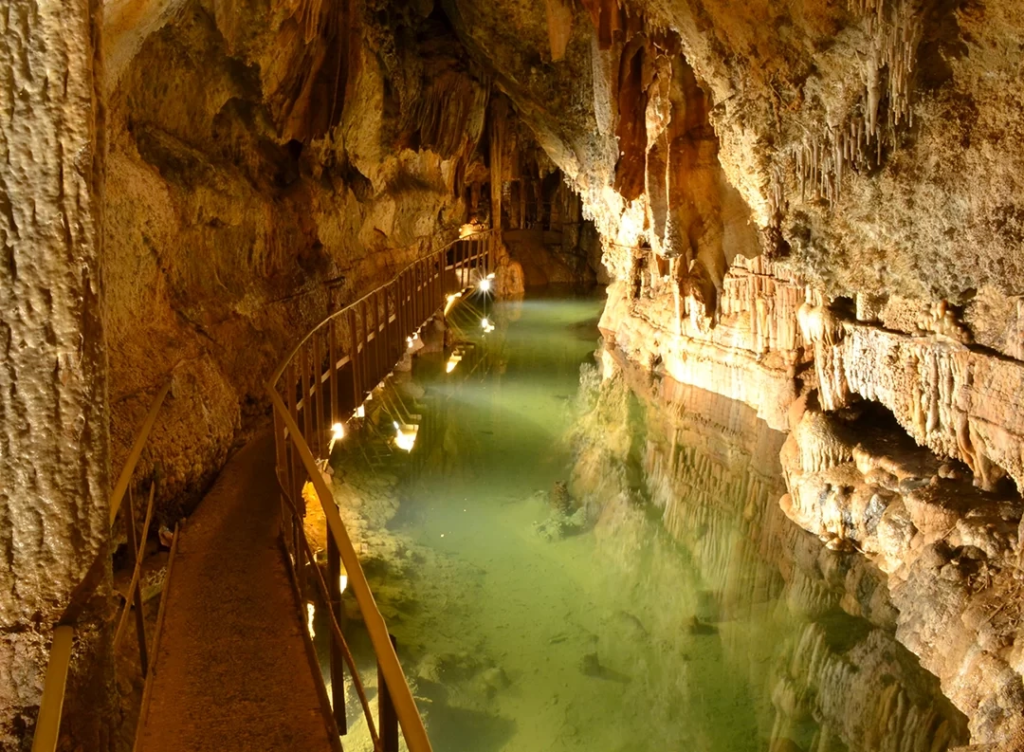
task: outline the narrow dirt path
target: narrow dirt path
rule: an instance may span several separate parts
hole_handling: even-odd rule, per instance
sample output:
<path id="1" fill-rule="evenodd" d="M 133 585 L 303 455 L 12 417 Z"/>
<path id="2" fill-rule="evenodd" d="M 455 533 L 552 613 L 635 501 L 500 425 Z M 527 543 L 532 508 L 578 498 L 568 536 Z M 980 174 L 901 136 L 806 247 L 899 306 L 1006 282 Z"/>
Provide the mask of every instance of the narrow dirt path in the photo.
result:
<path id="1" fill-rule="evenodd" d="M 273 469 L 273 436 L 264 434 L 248 444 L 231 459 L 182 532 L 172 575 L 148 713 L 136 747 L 142 752 L 251 751 L 301 750 L 305 752 L 341 749 L 330 738 L 301 630 L 303 625 L 278 538 L 280 509 Z"/>

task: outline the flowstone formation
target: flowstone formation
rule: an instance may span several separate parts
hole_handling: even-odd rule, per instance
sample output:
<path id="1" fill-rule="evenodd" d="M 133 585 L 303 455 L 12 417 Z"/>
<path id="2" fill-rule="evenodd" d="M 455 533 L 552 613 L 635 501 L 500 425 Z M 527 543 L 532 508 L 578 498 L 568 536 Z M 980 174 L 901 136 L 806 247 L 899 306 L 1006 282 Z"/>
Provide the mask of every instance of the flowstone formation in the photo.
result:
<path id="1" fill-rule="evenodd" d="M 891 574 L 895 601 L 907 605 L 898 634 L 943 681 L 944 689 L 970 718 L 973 743 L 1019 749 L 1024 692 L 1016 649 L 1015 586 L 1024 430 L 1018 426 L 1022 371 L 1018 298 L 1024 286 L 1022 81 L 1020 48 L 1024 15 L 1016 3 L 876 0 L 727 3 L 596 0 L 507 3 L 447 0 L 444 6 L 467 50 L 485 62 L 537 140 L 583 198 L 583 212 L 600 231 L 611 282 L 601 329 L 631 359 L 678 380 L 744 401 L 772 426 L 793 432 L 784 460 L 791 488 L 784 503 L 792 517 L 835 546 L 861 548 Z M 865 424 L 893 443 L 906 439 L 934 464 L 935 473 L 900 477 L 870 505 L 869 519 L 900 519 L 899 542 L 874 543 L 874 532 L 850 531 L 848 498 L 881 487 L 861 456 L 887 457 L 878 447 L 860 447 Z M 949 546 L 940 568 L 956 596 L 930 589 L 933 578 L 916 553 L 940 541 Z M 926 485 L 938 479 L 920 520 L 897 512 L 916 491 L 902 481 Z M 840 484 L 820 476 L 850 466 L 864 471 Z M 981 596 L 974 572 L 991 573 L 994 584 Z M 936 507 L 951 533 L 935 527 Z M 896 596 L 906 577 L 918 584 Z M 972 531 L 955 534 L 958 520 Z"/>
<path id="2" fill-rule="evenodd" d="M 762 704 L 756 693 L 746 698 L 744 707 L 754 706 L 770 749 L 945 750 L 966 742 L 966 719 L 939 694 L 938 683 L 898 642 L 903 605 L 897 594 L 890 595 L 885 574 L 852 550 L 828 546 L 788 522 L 775 500 L 784 489 L 778 461 L 785 435 L 769 429 L 748 406 L 664 376 L 653 378 L 642 367 L 610 349 L 601 349 L 598 370 L 583 379 L 581 415 L 573 431 L 576 450 L 571 489 L 596 519 L 594 530 L 603 560 L 638 571 L 638 577 L 657 582 L 658 607 L 643 614 L 647 639 L 664 646 L 685 632 L 705 640 L 703 651 L 720 641 L 727 663 L 750 673 L 750 686 L 766 687 L 770 702 Z M 679 546 L 663 557 L 636 562 L 634 542 L 654 517 Z M 687 580 L 676 570 L 668 580 L 683 583 L 672 586 L 658 580 L 680 550 L 693 571 Z M 729 632 L 747 619 L 756 622 L 765 644 Z M 690 611 L 692 617 L 681 626 L 677 614 Z M 765 608 L 777 598 L 778 608 Z"/>
<path id="3" fill-rule="evenodd" d="M 38 4 L 14 1 L 0 28 L 7 81 L 0 88 L 0 232 L 4 253 L 2 336 L 9 357 L 4 384 L 0 548 L 12 563 L 0 646 L 22 667 L 3 701 L 0 735 L 25 736 L 38 702 L 46 636 L 110 536 L 102 523 L 109 470 L 120 468 L 151 399 L 169 379 L 174 384 L 135 480 L 160 479 L 159 523 L 188 511 L 248 427 L 264 415 L 262 382 L 290 345 L 330 310 L 357 298 L 469 222 L 496 228 L 522 257 L 511 279 L 610 283 L 601 328 L 610 341 L 648 370 L 746 402 L 772 427 L 793 432 L 783 456 L 789 487 L 787 512 L 834 547 L 861 549 L 889 573 L 894 602 L 907 604 L 897 636 L 919 654 L 970 720 L 974 744 L 1020 748 L 1024 695 L 1016 613 L 1024 457 L 1024 127 L 1024 9 L 1017 0 L 447 0 L 230 3 L 212 0 L 121 0 Z"/>
<path id="4" fill-rule="evenodd" d="M 103 181 L 102 112 L 95 97 L 97 56 L 88 6 L 55 4 L 41 10 L 36 2 L 5 2 L 0 28 L 0 246 L 0 559 L 0 749 L 17 749 L 34 722 L 54 621 L 73 618 L 79 620 L 76 660 L 67 681 L 77 694 L 67 705 L 79 709 L 87 697 L 95 698 L 91 715 L 82 715 L 67 728 L 86 746 L 99 749 L 109 734 L 110 644 L 104 626 L 110 581 L 106 526 L 109 461 L 107 384 L 103 314 L 102 203 L 99 189 Z M 61 86 L 49 77 L 55 69 L 62 71 Z M 92 588 L 77 587 L 86 579 Z"/>

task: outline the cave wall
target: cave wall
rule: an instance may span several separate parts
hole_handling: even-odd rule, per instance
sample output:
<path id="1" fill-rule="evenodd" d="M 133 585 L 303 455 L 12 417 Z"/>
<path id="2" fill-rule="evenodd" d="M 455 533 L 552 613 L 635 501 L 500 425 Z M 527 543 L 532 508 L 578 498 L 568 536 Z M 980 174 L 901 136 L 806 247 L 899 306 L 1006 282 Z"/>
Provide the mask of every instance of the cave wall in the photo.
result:
<path id="1" fill-rule="evenodd" d="M 16 749 L 35 720 L 53 625 L 59 620 L 77 621 L 70 686 L 99 697 L 93 717 L 75 725 L 75 735 L 94 749 L 103 740 L 107 706 L 102 697 L 111 680 L 110 644 L 101 628 L 111 576 L 107 552 L 108 436 L 107 377 L 102 296 L 106 282 L 102 257 L 103 112 L 97 92 L 98 40 L 94 5 L 85 1 L 40 4 L 18 1 L 6 4 L 0 24 L 0 158 L 0 480 L 0 728 L 0 749 Z M 86 579 L 95 589 L 96 599 L 85 598 L 75 587 Z"/>
<path id="2" fill-rule="evenodd" d="M 169 522 L 190 508 L 246 427 L 264 412 L 263 382 L 289 347 L 328 312 L 388 278 L 430 245 L 453 236 L 465 216 L 464 178 L 468 171 L 486 172 L 486 143 L 481 151 L 489 91 L 470 72 L 445 24 L 426 7 L 381 11 L 371 3 L 214 2 L 187 0 L 138 6 L 111 4 L 105 14 L 112 71 L 107 78 L 109 153 L 106 186 L 105 252 L 110 270 L 107 299 L 114 466 L 119 466 L 154 393 L 171 377 L 174 384 L 138 470 L 139 482 L 160 478 L 161 516 Z"/>
<path id="3" fill-rule="evenodd" d="M 385 280 L 432 247 L 456 237 L 466 214 L 466 175 L 486 181 L 489 87 L 460 48 L 446 20 L 427 2 L 399 8 L 356 0 L 335 3 L 201 0 L 116 0 L 106 3 L 14 3 L 0 15 L 0 59 L 9 75 L 0 86 L 0 190 L 4 269 L 0 274 L 3 368 L 0 543 L 5 562 L 0 599 L 0 748 L 26 748 L 30 745 L 54 621 L 63 617 L 79 626 L 63 728 L 82 749 L 106 749 L 117 721 L 108 648 L 114 599 L 110 598 L 107 513 L 108 475 L 120 469 L 154 395 L 170 379 L 173 385 L 135 474 L 136 492 L 159 480 L 155 528 L 189 513 L 230 452 L 267 414 L 262 384 L 295 341 L 330 311 Z M 99 581 L 94 602 L 77 603 L 72 592 Z"/>
<path id="4" fill-rule="evenodd" d="M 942 680 L 944 689 L 971 718 L 975 743 L 1017 748 L 1022 686 L 1013 615 L 978 625 L 995 592 L 1006 593 L 1017 572 L 1024 436 L 1017 424 L 1020 363 L 1021 226 L 1024 9 L 1009 1 L 868 0 L 729 3 L 706 0 L 589 0 L 443 1 L 466 48 L 484 63 L 546 152 L 582 197 L 583 209 L 602 235 L 605 263 L 612 277 L 601 331 L 633 360 L 675 379 L 744 401 L 775 428 L 796 430 L 805 416 L 835 415 L 857 428 L 855 414 L 868 404 L 884 411 L 891 441 L 909 440 L 934 461 L 890 482 L 854 462 L 859 427 L 843 441 L 814 423 L 792 435 L 797 449 L 783 455 L 790 484 L 784 506 L 791 517 L 835 546 L 857 547 L 884 565 L 905 609 L 898 634 Z M 968 518 L 975 510 L 984 535 L 973 524 L 945 550 L 922 559 L 941 536 L 934 521 Z M 957 617 L 964 626 L 951 649 L 935 630 Z M 971 555 L 998 584 L 983 597 Z M 903 482 L 938 489 L 925 499 L 911 498 Z M 893 466 L 892 447 L 876 447 L 876 465 Z M 881 544 L 872 525 L 883 517 L 894 524 Z M 929 596 L 934 610 L 910 607 Z M 937 584 L 940 570 L 952 585 Z"/>
<path id="5" fill-rule="evenodd" d="M 967 721 L 940 693 L 938 683 L 896 638 L 900 614 L 889 591 L 887 576 L 857 552 L 831 547 L 788 521 L 777 501 L 785 488 L 779 456 L 786 434 L 770 429 L 748 405 L 667 377 L 655 377 L 617 348 L 599 348 L 597 367 L 582 376 L 580 400 L 584 405 L 573 431 L 572 495 L 595 521 L 594 531 L 604 567 L 636 573 L 635 602 L 654 604 L 645 614 L 646 642 L 656 641 L 664 651 L 679 653 L 680 614 L 693 613 L 713 623 L 754 622 L 764 642 L 720 631 L 702 650 L 721 653 L 721 661 L 746 678 L 747 686 L 765 688 L 744 697 L 737 723 L 750 712 L 758 721 L 743 739 L 764 738 L 766 749 L 931 750 L 954 747 L 967 741 Z M 706 744 L 727 744 L 728 734 L 709 712 L 707 730 L 699 715 L 681 729 L 669 724 L 664 742 L 669 747 L 696 735 Z M 651 539 L 648 527 L 656 518 L 672 542 L 643 548 L 637 542 Z M 662 690 L 670 707 L 684 683 L 674 676 Z M 679 704 L 699 708 L 703 699 L 696 693 Z"/>

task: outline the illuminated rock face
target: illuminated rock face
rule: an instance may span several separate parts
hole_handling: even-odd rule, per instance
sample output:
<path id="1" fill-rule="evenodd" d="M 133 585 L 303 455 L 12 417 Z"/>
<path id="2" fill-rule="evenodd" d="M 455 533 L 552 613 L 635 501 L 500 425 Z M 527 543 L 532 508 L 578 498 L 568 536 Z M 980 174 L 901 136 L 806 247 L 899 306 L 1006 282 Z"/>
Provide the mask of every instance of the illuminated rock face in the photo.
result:
<path id="1" fill-rule="evenodd" d="M 749 674 L 749 687 L 766 689 L 763 697 L 753 688 L 746 706 L 757 708 L 759 728 L 770 730 L 770 749 L 927 750 L 952 748 L 967 741 L 966 721 L 939 692 L 938 681 L 921 668 L 893 633 L 906 628 L 904 615 L 891 600 L 886 575 L 856 552 L 831 549 L 787 520 L 776 500 L 786 487 L 779 466 L 780 447 L 786 439 L 757 418 L 755 411 L 743 404 L 665 377 L 652 379 L 644 369 L 610 350 L 603 350 L 600 380 L 583 382 L 588 407 L 575 430 L 576 460 L 571 483 L 573 496 L 588 507 L 608 566 L 641 567 L 640 581 L 654 586 L 665 613 L 677 616 L 693 608 L 720 623 L 758 623 L 758 629 L 780 633 L 761 642 L 743 637 L 743 628 L 720 636 L 726 670 Z M 635 497 L 640 496 L 660 513 L 660 523 L 679 546 L 648 552 L 636 562 L 642 528 L 653 517 Z M 649 639 L 671 644 L 672 625 L 661 634 L 659 619 L 648 618 Z M 688 564 L 680 570 L 672 569 L 681 558 Z"/>
<path id="2" fill-rule="evenodd" d="M 240 431 L 263 415 L 265 379 L 298 337 L 335 307 L 357 298 L 424 253 L 430 238 L 451 239 L 465 219 L 468 188 L 486 178 L 488 88 L 466 74 L 457 42 L 441 22 L 410 6 L 378 19 L 359 3 L 270 3 L 241 5 L 192 1 L 144 3 L 125 0 L 105 8 L 109 52 L 105 253 L 109 261 L 107 303 L 114 467 L 119 466 L 154 393 L 170 377 L 175 384 L 140 466 L 139 477 L 161 476 L 160 510 L 167 520 L 187 511 L 226 457 Z"/>
<path id="3" fill-rule="evenodd" d="M 1024 506 L 1010 482 L 991 492 L 972 487 L 968 467 L 956 462 L 943 462 L 901 433 L 894 419 L 871 407 L 832 414 L 809 407 L 789 437 L 781 454 L 789 491 L 781 502 L 787 516 L 837 549 L 860 550 L 886 572 L 894 606 L 899 610 L 897 637 L 920 657 L 923 665 L 939 677 L 948 696 L 971 718 L 972 739 L 1016 749 L 1024 738 L 1020 710 L 1023 699 L 1018 640 L 1021 609 L 1018 561 L 1018 528 Z"/>
<path id="4" fill-rule="evenodd" d="M 926 502 L 880 459 L 872 466 L 851 436 L 865 401 L 886 408 L 895 419 L 881 422 L 893 443 L 910 436 L 943 482 L 975 484 L 1013 509 L 981 513 L 996 532 L 959 532 L 997 578 L 1013 578 L 1017 493 L 1024 480 L 1019 364 L 1024 355 L 1024 87 L 1019 50 L 1024 21 L 1017 1 L 951 2 L 896 0 L 677 0 L 455 0 L 225 3 L 208 0 L 109 0 L 95 19 L 82 1 L 36 15 L 15 0 L 2 33 L 5 78 L 0 229 L 8 262 L 0 286 L 8 367 L 1 458 L 9 533 L 0 538 L 13 563 L 4 631 L 33 623 L 21 654 L 34 678 L 45 653 L 40 640 L 107 537 L 100 523 L 109 465 L 119 468 L 152 395 L 172 376 L 175 384 L 138 477 L 160 476 L 162 520 L 186 511 L 262 407 L 262 380 L 299 332 L 421 254 L 427 236 L 451 238 L 468 214 L 499 226 L 510 210 L 499 197 L 515 178 L 512 133 L 529 133 L 573 192 L 572 218 L 594 223 L 611 283 L 601 329 L 632 359 L 673 379 L 743 401 L 774 428 L 793 431 L 786 457 L 789 515 L 836 546 L 857 545 L 916 593 L 932 593 L 932 570 L 912 563 L 939 541 L 935 519 L 957 525 L 992 500 L 966 488 Z M 898 634 L 937 673 L 985 743 L 1013 731 L 1010 708 L 1024 708 L 1014 633 L 970 609 L 983 602 L 935 588 L 936 614 L 907 614 Z M 945 620 L 966 624 L 955 649 L 926 631 Z M 32 678 L 12 689 L 12 719 L 39 694 Z M 892 523 L 883 537 L 848 518 L 872 520 L 881 503 Z M 65 443 L 38 433 L 58 408 Z M 92 40 L 102 40 L 103 67 L 94 67 Z M 589 249 L 574 230 L 562 230 L 575 248 Z M 529 275 L 561 278 L 534 262 Z M 61 43 L 42 45 L 48 23 Z"/>
<path id="5" fill-rule="evenodd" d="M 772 426 L 792 432 L 784 458 L 790 490 L 783 503 L 792 517 L 836 547 L 858 546 L 890 573 L 895 603 L 903 610 L 898 635 L 941 679 L 949 695 L 971 718 L 975 742 L 1018 748 L 1024 690 L 1016 654 L 1016 617 L 987 606 L 993 596 L 1014 601 L 1024 446 L 1019 417 L 1021 260 L 1024 135 L 1015 124 L 1024 112 L 1019 55 L 1005 53 L 1024 34 L 1024 19 L 1015 3 L 949 4 L 892 1 L 719 3 L 682 0 L 621 3 L 589 0 L 573 16 L 540 10 L 540 3 L 451 0 L 445 5 L 467 47 L 486 62 L 548 154 L 574 185 L 605 241 L 605 264 L 614 278 L 601 327 L 606 337 L 644 367 L 748 403 Z M 865 464 L 859 442 L 865 426 L 883 429 L 883 440 L 920 446 L 935 472 L 893 480 Z M 952 568 L 917 565 L 919 552 L 943 539 Z M 977 591 L 976 569 L 997 582 L 986 596 Z"/>
<path id="6" fill-rule="evenodd" d="M 93 21 L 88 2 L 40 3 L 15 1 L 5 4 L 0 48 L 0 218 L 0 560 L 0 749 L 18 749 L 25 729 L 34 724 L 53 622 L 72 615 L 79 625 L 71 686 L 97 697 L 94 721 L 73 729 L 87 747 L 96 746 L 109 709 L 104 698 L 110 680 L 108 647 L 96 624 L 95 605 L 73 597 L 73 589 L 99 561 L 92 573 L 102 617 L 104 596 L 109 592 L 109 563 L 105 557 L 107 537 L 108 449 L 107 377 L 102 299 L 105 281 L 101 260 L 101 190 L 104 168 L 94 76 L 95 56 L 90 26 Z"/>

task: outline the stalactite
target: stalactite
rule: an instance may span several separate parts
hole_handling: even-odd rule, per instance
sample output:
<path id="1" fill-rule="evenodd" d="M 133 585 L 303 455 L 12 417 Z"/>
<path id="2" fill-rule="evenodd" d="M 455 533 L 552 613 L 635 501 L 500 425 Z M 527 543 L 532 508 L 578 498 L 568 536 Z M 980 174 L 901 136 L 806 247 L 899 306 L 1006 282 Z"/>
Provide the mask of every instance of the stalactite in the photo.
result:
<path id="1" fill-rule="evenodd" d="M 300 17 L 302 21 L 304 30 L 304 40 L 308 44 L 319 38 L 323 31 L 328 13 L 325 12 L 323 6 L 323 0 L 302 0 L 300 11 Z"/>
<path id="2" fill-rule="evenodd" d="M 828 124 L 818 132 L 806 136 L 802 143 L 790 149 L 789 158 L 793 164 L 802 200 L 807 200 L 807 185 L 814 186 L 814 198 L 822 199 L 831 206 L 841 200 L 843 176 L 848 172 L 874 168 L 882 164 L 885 149 L 895 146 L 900 132 L 912 124 L 912 84 L 916 69 L 916 56 L 923 29 L 922 17 L 913 0 L 872 0 L 870 5 L 862 0 L 849 0 L 849 7 L 861 16 L 871 38 L 871 45 L 865 61 L 865 89 L 860 101 L 859 112 L 854 111 L 839 125 Z"/>
<path id="3" fill-rule="evenodd" d="M 488 94 L 487 90 L 479 86 L 469 77 L 459 73 L 451 72 L 433 79 L 417 103 L 412 118 L 415 128 L 420 131 L 421 146 L 432 148 L 443 158 L 449 159 L 463 149 L 467 137 L 475 144 L 475 139 L 481 135 L 472 131 L 468 126 L 472 118 L 485 109 Z"/>

